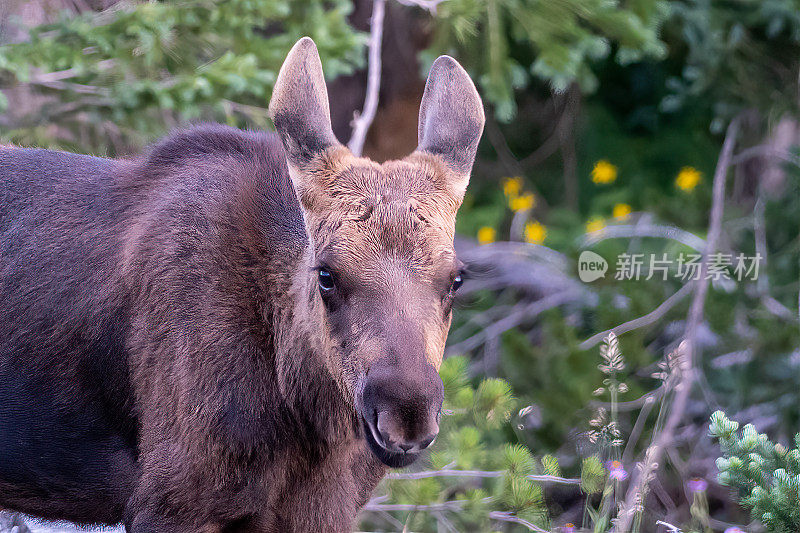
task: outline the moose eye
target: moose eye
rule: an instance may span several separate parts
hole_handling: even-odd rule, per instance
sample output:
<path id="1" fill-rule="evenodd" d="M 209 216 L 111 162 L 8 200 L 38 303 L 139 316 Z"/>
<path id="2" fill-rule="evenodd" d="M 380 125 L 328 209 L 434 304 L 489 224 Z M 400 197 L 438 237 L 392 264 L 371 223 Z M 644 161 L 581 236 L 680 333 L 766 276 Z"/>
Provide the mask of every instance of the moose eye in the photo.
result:
<path id="1" fill-rule="evenodd" d="M 320 268 L 318 272 L 318 283 L 321 291 L 326 292 L 330 291 L 335 287 L 333 276 L 329 270 L 325 268 Z"/>
<path id="2" fill-rule="evenodd" d="M 454 293 L 456 291 L 462 286 L 463 282 L 463 277 L 461 273 L 457 274 L 453 281 L 451 289 Z"/>

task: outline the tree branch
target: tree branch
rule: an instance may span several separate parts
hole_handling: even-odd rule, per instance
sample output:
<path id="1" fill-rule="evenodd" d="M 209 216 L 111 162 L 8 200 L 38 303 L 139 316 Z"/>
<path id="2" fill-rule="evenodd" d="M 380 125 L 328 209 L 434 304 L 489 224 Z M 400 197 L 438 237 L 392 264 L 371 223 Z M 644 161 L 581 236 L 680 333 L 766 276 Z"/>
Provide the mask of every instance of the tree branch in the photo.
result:
<path id="1" fill-rule="evenodd" d="M 362 113 L 354 117 L 353 126 L 353 132 L 348 147 L 353 154 L 359 157 L 363 154 L 363 148 L 367 133 L 375 117 L 377 110 L 380 86 L 381 70 L 381 53 L 385 6 L 385 0 L 374 0 L 371 22 L 371 30 L 369 44 L 368 76 L 365 103 Z"/>
<path id="2" fill-rule="evenodd" d="M 549 309 L 557 307 L 576 299 L 578 295 L 570 291 L 564 291 L 552 294 L 524 305 L 520 304 L 511 313 L 488 326 L 474 335 L 449 347 L 446 351 L 450 354 L 457 354 L 467 352 L 480 346 L 488 339 L 499 335 L 517 326 L 526 320 L 532 318 Z"/>
<path id="3" fill-rule="evenodd" d="M 692 291 L 693 287 L 693 283 L 687 283 L 669 297 L 651 312 L 645 315 L 629 321 L 610 329 L 594 335 L 580 344 L 578 349 L 587 350 L 591 348 L 612 332 L 619 336 L 630 331 L 649 325 L 659 320 L 673 307 Z"/>
<path id="4" fill-rule="evenodd" d="M 494 511 L 489 513 L 489 518 L 491 519 L 513 523 L 521 525 L 532 531 L 539 533 L 549 533 L 547 530 L 543 529 L 528 521 L 507 512 Z"/>
<path id="5" fill-rule="evenodd" d="M 493 471 L 442 469 L 440 470 L 413 472 L 393 472 L 386 475 L 384 479 L 409 480 L 414 480 L 438 477 L 461 477 L 484 478 L 494 478 L 501 477 L 507 473 L 505 470 Z M 580 485 L 581 480 L 573 478 L 565 478 L 557 476 L 547 475 L 532 475 L 526 476 L 529 480 L 540 483 L 547 483 L 573 485 Z"/>
<path id="6" fill-rule="evenodd" d="M 677 227 L 657 224 L 622 224 L 607 226 L 597 231 L 587 234 L 584 239 L 583 246 L 588 246 L 607 239 L 612 238 L 646 237 L 663 238 L 673 240 L 699 251 L 705 248 L 706 242 L 699 237 L 689 232 Z"/>
<path id="7" fill-rule="evenodd" d="M 739 129 L 739 120 L 738 116 L 729 125 L 715 171 L 712 192 L 712 204 L 708 235 L 701 265 L 701 274 L 698 280 L 692 283 L 695 289 L 691 307 L 688 316 L 684 340 L 678 350 L 683 352 L 679 361 L 678 382 L 675 386 L 675 397 L 671 404 L 663 407 L 669 414 L 663 428 L 654 439 L 647 452 L 644 461 L 636 471 L 627 492 L 614 532 L 631 532 L 631 525 L 646 497 L 646 491 L 653 474 L 657 470 L 665 449 L 669 446 L 674 437 L 674 432 L 683 418 L 688 402 L 694 374 L 697 329 L 702 321 L 708 286 L 707 273 L 711 255 L 715 252 L 720 235 L 724 208 L 725 183 Z"/>
<path id="8" fill-rule="evenodd" d="M 758 145 L 741 151 L 732 158 L 731 165 L 738 165 L 751 159 L 761 157 L 778 159 L 800 166 L 800 158 L 789 152 L 777 149 L 767 145 Z"/>
<path id="9" fill-rule="evenodd" d="M 397 0 L 401 5 L 420 7 L 427 10 L 433 14 L 436 14 L 436 11 L 438 4 L 445 0 Z"/>
<path id="10" fill-rule="evenodd" d="M 44 84 L 59 81 L 61 81 L 86 74 L 84 70 L 73 67 L 65 70 L 34 74 L 28 81 L 28 83 L 39 84 Z M 101 60 L 94 64 L 92 68 L 99 70 L 106 70 L 116 66 L 116 61 L 112 59 L 107 59 L 105 60 Z"/>

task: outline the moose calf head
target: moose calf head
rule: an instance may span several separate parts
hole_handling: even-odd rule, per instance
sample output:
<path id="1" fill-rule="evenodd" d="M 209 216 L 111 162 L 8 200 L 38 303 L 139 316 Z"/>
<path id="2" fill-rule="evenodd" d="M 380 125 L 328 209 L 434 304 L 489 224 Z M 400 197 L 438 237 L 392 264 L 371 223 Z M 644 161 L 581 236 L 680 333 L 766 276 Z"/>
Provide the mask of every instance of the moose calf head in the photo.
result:
<path id="1" fill-rule="evenodd" d="M 303 38 L 294 45 L 280 71 L 269 109 L 285 149 L 290 175 L 301 206 L 309 239 L 306 270 L 298 274 L 305 277 L 308 315 L 321 332 L 327 367 L 362 420 L 365 437 L 373 452 L 389 467 L 407 466 L 436 438 L 444 388 L 438 375 L 450 322 L 454 294 L 462 282 L 461 266 L 453 249 L 455 216 L 464 194 L 485 120 L 481 100 L 469 76 L 453 58 L 443 55 L 433 63 L 422 99 L 418 129 L 419 148 L 406 158 L 381 164 L 352 155 L 333 135 L 327 93 L 317 49 L 311 38 Z"/>

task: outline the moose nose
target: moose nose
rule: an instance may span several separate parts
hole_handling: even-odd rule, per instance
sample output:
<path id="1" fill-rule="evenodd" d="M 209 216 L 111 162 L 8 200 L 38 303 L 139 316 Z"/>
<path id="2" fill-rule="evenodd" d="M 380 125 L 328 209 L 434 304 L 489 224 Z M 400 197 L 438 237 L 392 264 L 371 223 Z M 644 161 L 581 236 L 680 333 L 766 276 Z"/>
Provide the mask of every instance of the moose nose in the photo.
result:
<path id="1" fill-rule="evenodd" d="M 439 430 L 435 415 L 420 425 L 420 431 L 410 431 L 406 428 L 400 427 L 395 414 L 385 411 L 378 414 L 376 427 L 381 438 L 380 444 L 388 451 L 413 454 L 418 453 L 427 448 L 434 442 Z"/>
<path id="2" fill-rule="evenodd" d="M 360 406 L 367 432 L 366 437 L 372 448 L 387 465 L 394 466 L 399 462 L 412 461 L 417 454 L 431 445 L 437 436 L 439 429 L 438 421 L 443 399 L 443 384 L 434 367 L 425 361 L 414 364 L 408 361 L 404 364 L 398 362 L 398 358 L 387 358 L 372 365 L 365 379 Z M 402 460 L 396 456 L 407 457 Z"/>

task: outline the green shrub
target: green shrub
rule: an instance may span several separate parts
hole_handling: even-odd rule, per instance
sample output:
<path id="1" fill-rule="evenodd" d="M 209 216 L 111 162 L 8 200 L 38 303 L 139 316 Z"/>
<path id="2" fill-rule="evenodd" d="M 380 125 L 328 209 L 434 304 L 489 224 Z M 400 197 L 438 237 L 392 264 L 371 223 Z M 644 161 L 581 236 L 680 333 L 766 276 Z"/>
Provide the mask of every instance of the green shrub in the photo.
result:
<path id="1" fill-rule="evenodd" d="M 723 455 L 716 462 L 720 471 L 719 482 L 736 490 L 744 506 L 750 509 L 754 517 L 760 520 L 770 532 L 797 532 L 800 528 L 800 432 L 795 437 L 795 448 L 788 450 L 780 444 L 773 443 L 765 434 L 759 434 L 752 424 L 745 425 L 740 435 L 738 423 L 727 418 L 721 410 L 711 416 L 710 434 L 719 440 Z"/>

